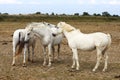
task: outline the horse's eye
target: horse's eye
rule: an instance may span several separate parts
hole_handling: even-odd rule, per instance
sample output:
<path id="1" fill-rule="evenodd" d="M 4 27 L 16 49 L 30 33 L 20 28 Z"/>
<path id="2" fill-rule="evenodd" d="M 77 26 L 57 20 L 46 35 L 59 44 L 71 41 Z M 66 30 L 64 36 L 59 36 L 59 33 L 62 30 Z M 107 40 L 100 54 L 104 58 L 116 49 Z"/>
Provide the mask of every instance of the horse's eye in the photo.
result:
<path id="1" fill-rule="evenodd" d="M 56 26 L 55 26 L 58 30 L 60 28 Z"/>
<path id="2" fill-rule="evenodd" d="M 31 33 L 26 34 L 29 36 L 30 34 Z"/>

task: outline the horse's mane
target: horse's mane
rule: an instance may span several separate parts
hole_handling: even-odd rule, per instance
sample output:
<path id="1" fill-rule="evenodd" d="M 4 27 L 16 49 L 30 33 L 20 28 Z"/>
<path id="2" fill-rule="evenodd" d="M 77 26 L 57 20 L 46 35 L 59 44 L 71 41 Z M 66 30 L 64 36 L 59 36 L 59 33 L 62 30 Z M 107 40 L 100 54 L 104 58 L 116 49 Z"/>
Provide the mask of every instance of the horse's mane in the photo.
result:
<path id="1" fill-rule="evenodd" d="M 76 30 L 76 28 L 64 22 L 60 22 L 59 24 L 58 22 L 58 26 L 63 26 L 60 28 L 62 28 L 67 31 L 70 32 L 74 30 Z"/>
<path id="2" fill-rule="evenodd" d="M 28 23 L 26 27 L 27 28 L 33 28 L 35 27 L 38 28 L 36 27 L 40 28 L 38 27 L 43 28 L 50 26 L 49 27 L 55 26 L 55 25 L 45 22 L 31 22 L 33 23 Z"/>
<path id="3" fill-rule="evenodd" d="M 40 27 L 44 26 L 45 25 L 41 22 L 37 23 L 38 22 L 31 22 L 33 23 L 28 23 L 26 27 L 27 28 Z"/>
<path id="4" fill-rule="evenodd" d="M 55 27 L 55 25 L 45 22 L 43 22 L 45 25 L 50 27 L 51 28 Z"/>

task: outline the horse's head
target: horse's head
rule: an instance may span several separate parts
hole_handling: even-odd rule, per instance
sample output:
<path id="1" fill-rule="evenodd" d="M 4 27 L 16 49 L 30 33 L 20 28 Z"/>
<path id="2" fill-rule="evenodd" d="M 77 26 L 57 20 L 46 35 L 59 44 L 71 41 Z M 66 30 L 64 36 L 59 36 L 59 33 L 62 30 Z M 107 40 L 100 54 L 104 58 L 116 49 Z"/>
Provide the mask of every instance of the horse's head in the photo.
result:
<path id="1" fill-rule="evenodd" d="M 70 32 L 74 30 L 75 30 L 75 28 L 68 24 L 64 22 L 59 22 L 57 25 L 57 27 L 61 28 L 63 32 L 64 31 Z"/>
<path id="2" fill-rule="evenodd" d="M 55 27 L 51 27 L 50 30 L 52 31 L 52 35 L 55 36 L 62 33 L 62 29 L 56 26 Z"/>
<path id="3" fill-rule="evenodd" d="M 32 37 L 33 37 L 33 33 L 32 32 L 33 28 L 31 27 L 26 27 L 25 30 L 25 40 L 24 40 L 27 44 Z"/>
<path id="4" fill-rule="evenodd" d="M 44 25 L 45 23 L 46 28 L 47 28 L 51 31 L 53 36 L 57 36 L 55 35 L 62 33 L 62 29 L 58 27 L 55 25 L 49 23 L 43 22 Z"/>

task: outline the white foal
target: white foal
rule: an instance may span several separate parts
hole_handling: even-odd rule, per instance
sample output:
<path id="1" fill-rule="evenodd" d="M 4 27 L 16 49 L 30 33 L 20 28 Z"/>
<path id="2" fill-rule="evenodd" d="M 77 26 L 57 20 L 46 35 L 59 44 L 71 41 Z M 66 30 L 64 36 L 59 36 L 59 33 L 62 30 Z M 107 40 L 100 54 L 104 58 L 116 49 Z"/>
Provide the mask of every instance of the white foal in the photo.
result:
<path id="1" fill-rule="evenodd" d="M 110 47 L 111 43 L 111 38 L 110 34 L 107 34 L 100 32 L 93 33 L 87 34 L 82 33 L 80 30 L 75 28 L 68 24 L 64 22 L 61 22 L 57 24 L 57 27 L 61 28 L 63 33 L 64 33 L 65 37 L 67 38 L 69 46 L 72 50 L 73 54 L 73 62 L 72 69 L 73 67 L 74 69 L 76 64 L 76 70 L 79 70 L 79 61 L 77 49 L 86 50 L 95 50 L 96 48 L 97 52 L 97 62 L 94 68 L 93 67 L 93 71 L 97 71 L 96 70 L 98 67 L 100 63 L 100 61 L 103 55 L 105 59 L 105 64 L 103 70 L 104 72 L 107 68 L 107 63 L 108 57 L 107 53 L 105 53 L 108 48 Z"/>
<path id="2" fill-rule="evenodd" d="M 25 29 L 19 29 L 15 31 L 13 35 L 13 60 L 12 64 L 14 67 L 15 63 L 15 58 L 16 60 L 17 55 L 21 53 L 23 48 L 24 48 L 24 53 L 23 66 L 26 66 L 25 55 L 25 54 L 28 48 L 28 61 L 30 61 L 30 50 L 29 49 L 31 45 L 32 49 L 32 62 L 33 60 L 34 51 L 35 45 L 35 37 L 32 33 L 30 40 L 29 38 L 29 42 L 27 43 L 26 44 L 24 40 L 25 36 L 25 32 L 26 33 Z M 16 51 L 16 50 L 18 46 L 18 51 Z"/>

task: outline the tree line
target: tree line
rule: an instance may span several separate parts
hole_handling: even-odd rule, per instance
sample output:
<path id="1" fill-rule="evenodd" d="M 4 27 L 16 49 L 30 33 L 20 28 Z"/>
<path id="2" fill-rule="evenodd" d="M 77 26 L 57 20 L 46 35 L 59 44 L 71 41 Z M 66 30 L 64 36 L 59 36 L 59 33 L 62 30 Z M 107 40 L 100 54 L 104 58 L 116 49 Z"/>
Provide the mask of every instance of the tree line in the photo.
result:
<path id="1" fill-rule="evenodd" d="M 83 12 L 83 14 L 81 15 L 79 13 L 75 13 L 72 15 L 64 14 L 66 13 L 60 14 L 55 14 L 53 11 L 51 14 L 46 13 L 45 15 L 50 15 L 54 16 L 57 15 L 55 16 L 61 15 L 66 16 L 99 16 L 110 17 L 114 16 L 112 17 L 119 17 L 119 15 L 113 14 L 115 15 L 111 15 L 109 12 L 105 11 L 106 12 L 102 12 L 102 14 L 99 14 L 95 13 L 91 15 L 87 12 Z M 39 15 L 43 13 L 40 12 L 36 12 L 35 14 Z"/>
<path id="2" fill-rule="evenodd" d="M 101 13 L 103 14 L 98 14 L 96 13 L 92 14 L 92 15 L 87 12 L 83 12 L 82 14 L 76 13 L 75 13 L 71 15 L 63 13 L 64 14 L 56 14 L 53 12 L 49 14 L 50 13 L 44 13 L 38 12 L 30 14 L 28 15 L 35 15 L 48 16 L 97 16 L 110 17 L 119 17 L 119 15 L 114 14 L 112 15 L 108 12 L 106 11 L 104 12 Z M 0 15 L 9 15 L 9 13 L 0 13 Z M 22 15 L 24 14 L 20 14 L 18 15 Z"/>

